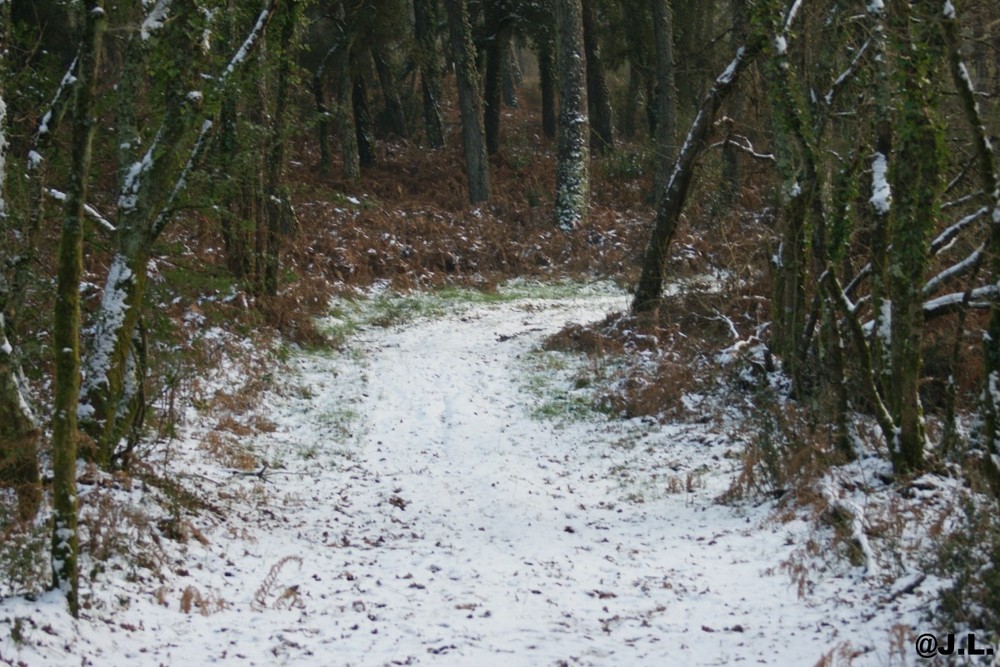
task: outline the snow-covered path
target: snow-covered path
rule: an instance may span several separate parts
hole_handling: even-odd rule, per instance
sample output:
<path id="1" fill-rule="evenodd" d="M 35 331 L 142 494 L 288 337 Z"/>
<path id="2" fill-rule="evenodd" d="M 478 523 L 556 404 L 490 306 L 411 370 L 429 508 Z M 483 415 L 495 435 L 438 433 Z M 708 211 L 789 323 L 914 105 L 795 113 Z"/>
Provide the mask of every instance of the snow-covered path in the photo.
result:
<path id="1" fill-rule="evenodd" d="M 105 579 L 95 587 L 95 606 L 76 627 L 64 620 L 28 632 L 32 643 L 0 643 L 0 658 L 20 658 L 30 664 L 173 665 L 581 665 L 810 665 L 844 642 L 870 649 L 874 665 L 886 662 L 888 616 L 865 625 L 865 587 L 843 580 L 804 600 L 780 565 L 807 535 L 802 523 L 775 524 L 763 508 L 734 508 L 713 502 L 734 474 L 727 439 L 707 426 L 532 417 L 533 403 L 572 388 L 557 372 L 541 390 L 528 390 L 530 377 L 546 365 L 536 350 L 542 337 L 571 321 L 591 321 L 625 305 L 624 298 L 607 294 L 555 301 L 517 301 L 476 307 L 400 327 L 362 331 L 344 353 L 304 355 L 294 360 L 301 389 L 272 397 L 264 411 L 278 429 L 258 438 L 262 457 L 284 467 L 265 482 L 249 478 L 226 481 L 230 517 L 204 529 L 207 544 L 191 539 L 177 579 L 160 586 Z M 51 616 L 59 602 L 50 596 L 21 607 L 0 606 L 0 614 Z M 185 588 L 221 602 L 201 614 L 180 611 Z"/>

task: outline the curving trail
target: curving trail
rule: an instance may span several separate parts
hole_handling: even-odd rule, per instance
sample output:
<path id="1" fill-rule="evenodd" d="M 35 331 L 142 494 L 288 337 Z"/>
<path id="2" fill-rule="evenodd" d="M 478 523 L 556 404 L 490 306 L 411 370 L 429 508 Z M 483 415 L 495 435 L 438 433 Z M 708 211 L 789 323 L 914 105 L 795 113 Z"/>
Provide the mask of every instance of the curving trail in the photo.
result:
<path id="1" fill-rule="evenodd" d="M 735 473 L 727 439 L 708 425 L 651 426 L 637 421 L 536 419 L 530 415 L 539 393 L 526 389 L 541 360 L 535 351 L 542 337 L 571 321 L 591 321 L 625 305 L 624 297 L 604 294 L 557 301 L 522 301 L 485 306 L 396 328 L 365 330 L 342 355 L 305 355 L 294 360 L 299 388 L 274 396 L 260 409 L 278 428 L 257 441 L 264 457 L 285 467 L 266 481 L 230 480 L 224 494 L 232 513 L 226 521 L 204 528 L 209 543 L 188 542 L 182 576 L 166 585 L 166 607 L 151 601 L 150 588 L 125 584 L 106 595 L 109 616 L 114 595 L 135 595 L 133 607 L 114 616 L 133 620 L 104 634 L 56 625 L 54 631 L 73 635 L 73 641 L 53 640 L 27 664 L 58 664 L 70 654 L 101 665 L 504 665 L 809 665 L 845 641 L 874 650 L 853 664 L 883 664 L 890 617 L 864 626 L 869 591 L 861 581 L 816 578 L 815 594 L 803 600 L 787 574 L 776 570 L 808 535 L 803 524 L 770 522 L 767 508 L 733 508 L 713 502 Z M 186 585 L 216 595 L 226 606 L 207 615 L 180 613 L 177 600 Z M 572 392 L 568 374 L 551 371 L 542 396 Z M 92 613 L 92 628 L 102 627 L 100 605 Z"/>

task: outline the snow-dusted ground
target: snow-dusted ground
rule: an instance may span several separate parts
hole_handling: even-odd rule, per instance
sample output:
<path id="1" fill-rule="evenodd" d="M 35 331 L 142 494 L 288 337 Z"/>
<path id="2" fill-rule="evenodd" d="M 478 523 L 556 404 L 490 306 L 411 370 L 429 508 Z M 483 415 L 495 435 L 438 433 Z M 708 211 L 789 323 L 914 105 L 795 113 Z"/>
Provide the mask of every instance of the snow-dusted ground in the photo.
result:
<path id="1" fill-rule="evenodd" d="M 58 596 L 0 601 L 0 663 L 36 665 L 488 665 L 810 665 L 847 643 L 862 652 L 853 665 L 913 664 L 907 627 L 918 631 L 921 591 L 896 595 L 847 566 L 811 574 L 805 598 L 782 566 L 811 535 L 806 521 L 776 522 L 770 505 L 725 506 L 714 501 L 735 475 L 734 444 L 710 424 L 657 425 L 558 412 L 573 389 L 573 360 L 537 350 L 541 338 L 570 321 L 591 321 L 626 306 L 624 295 L 598 290 L 572 298 L 470 305 L 455 312 L 395 327 L 363 329 L 342 352 L 300 354 L 290 361 L 294 374 L 259 409 L 277 430 L 252 436 L 255 456 L 270 465 L 263 478 L 234 475 L 206 458 L 199 446 L 215 417 L 205 414 L 188 426 L 169 454 L 181 481 L 210 495 L 219 511 L 184 518 L 198 538 L 166 547 L 173 560 L 163 581 L 135 565 L 107 572 L 84 586 L 89 602 L 79 622 L 68 620 Z"/>

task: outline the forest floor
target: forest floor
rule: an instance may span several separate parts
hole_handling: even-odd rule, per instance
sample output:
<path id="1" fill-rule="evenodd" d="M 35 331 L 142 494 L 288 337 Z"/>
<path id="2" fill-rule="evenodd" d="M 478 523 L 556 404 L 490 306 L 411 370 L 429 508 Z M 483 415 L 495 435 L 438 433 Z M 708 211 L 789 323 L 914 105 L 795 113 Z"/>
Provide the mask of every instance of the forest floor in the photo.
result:
<path id="1" fill-rule="evenodd" d="M 841 468 L 825 481 L 844 505 L 862 514 L 866 529 L 879 525 L 896 543 L 862 539 L 859 563 L 836 554 L 835 530 L 814 520 L 809 509 L 773 500 L 718 502 L 743 471 L 744 424 L 739 407 L 710 396 L 685 395 L 691 416 L 675 421 L 612 418 L 594 408 L 595 380 L 606 371 L 586 356 L 544 349 L 543 340 L 570 322 L 594 322 L 627 307 L 627 295 L 608 283 L 548 285 L 509 284 L 495 293 L 454 291 L 446 297 L 378 295 L 344 301 L 320 325 L 343 341 L 339 348 L 285 349 L 282 365 L 265 370 L 282 378 L 239 409 L 209 398 L 235 394 L 241 372 L 221 352 L 214 378 L 196 389 L 206 400 L 187 410 L 174 439 L 145 455 L 148 474 L 127 482 L 107 477 L 80 490 L 91 552 L 101 542 L 100 525 L 114 524 L 102 569 L 85 572 L 81 619 L 70 620 L 59 595 L 0 600 L 0 663 L 15 665 L 542 665 L 917 664 L 913 636 L 943 630 L 924 619 L 940 581 L 903 561 L 937 518 L 927 515 L 924 528 L 891 530 L 877 499 L 886 462 L 875 456 Z M 913 482 L 925 511 L 957 492 L 942 477 Z M 232 334 L 213 328 L 198 335 L 225 342 Z M 893 517 L 908 510 L 893 500 Z"/>

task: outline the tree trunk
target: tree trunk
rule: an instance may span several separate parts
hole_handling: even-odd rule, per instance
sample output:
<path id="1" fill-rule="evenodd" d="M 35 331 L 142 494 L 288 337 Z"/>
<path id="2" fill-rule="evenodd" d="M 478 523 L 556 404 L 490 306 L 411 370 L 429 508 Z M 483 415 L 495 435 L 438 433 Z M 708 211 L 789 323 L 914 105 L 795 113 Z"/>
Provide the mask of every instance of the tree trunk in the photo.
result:
<path id="1" fill-rule="evenodd" d="M 42 492 L 39 475 L 38 450 L 40 431 L 37 421 L 27 402 L 19 370 L 13 354 L 13 348 L 5 333 L 5 319 L 0 311 L 0 486 L 14 490 L 18 500 L 18 519 L 26 524 L 34 518 L 39 508 Z"/>
<path id="2" fill-rule="evenodd" d="M 367 89 L 364 77 L 357 74 L 354 78 L 352 93 L 352 101 L 360 168 L 375 168 L 377 161 L 374 134 L 374 123 L 368 102 Z"/>
<path id="3" fill-rule="evenodd" d="M 556 15 L 560 71 L 560 104 L 557 158 L 555 217 L 557 225 L 564 230 L 571 230 L 585 223 L 589 216 L 590 178 L 589 167 L 589 130 L 587 80 L 582 9 L 581 0 L 556 0 Z"/>
<path id="4" fill-rule="evenodd" d="M 925 435 L 919 388 L 922 365 L 923 302 L 921 290 L 929 257 L 929 244 L 938 214 L 943 141 L 929 110 L 934 109 L 936 94 L 930 81 L 937 80 L 939 54 L 930 46 L 936 38 L 926 24 L 934 25 L 937 3 L 916 3 L 911 13 L 908 0 L 892 0 L 889 15 L 898 44 L 896 69 L 898 96 L 896 110 L 896 160 L 890 174 L 895 200 L 890 215 L 891 248 L 889 258 L 889 283 L 892 296 L 890 338 L 892 389 L 889 393 L 891 411 L 898 429 L 895 441 L 889 443 L 895 471 L 899 473 L 917 472 L 923 469 Z"/>
<path id="5" fill-rule="evenodd" d="M 719 204 L 724 208 L 731 207 L 740 189 L 741 178 L 738 151 L 733 145 L 727 142 L 723 148 L 722 191 L 719 198 Z M 745 42 L 747 34 L 747 0 L 730 0 L 730 8 L 732 15 L 732 36 L 731 41 L 735 45 Z M 729 103 L 730 115 L 738 119 L 743 113 L 743 96 L 740 90 L 736 90 L 731 96 Z"/>
<path id="6" fill-rule="evenodd" d="M 503 102 L 505 107 L 512 108 L 517 108 L 519 104 L 517 92 L 523 81 L 522 70 L 520 60 L 520 45 L 510 38 L 508 41 L 508 54 L 504 61 L 504 66 L 502 69 L 503 91 Z"/>
<path id="7" fill-rule="evenodd" d="M 628 63 L 628 76 L 627 93 L 624 107 L 621 118 L 621 127 L 622 135 L 628 140 L 634 140 L 637 133 L 637 119 L 640 106 L 644 96 L 644 78 L 641 74 L 632 57 Z"/>
<path id="8" fill-rule="evenodd" d="M 489 39 L 486 49 L 486 70 L 484 100 L 484 127 L 487 151 L 490 156 L 499 152 L 499 141 L 503 92 L 503 72 L 511 34 L 507 17 L 494 4 L 486 6 L 487 31 Z"/>
<path id="9" fill-rule="evenodd" d="M 264 265 L 263 278 L 263 293 L 273 297 L 277 294 L 280 264 L 280 248 L 282 235 L 291 233 L 294 229 L 291 205 L 281 183 L 285 160 L 285 138 L 290 79 L 294 60 L 293 48 L 299 5 L 298 0 L 286 0 L 280 10 L 277 76 L 274 110 L 266 148 L 266 158 L 264 188 L 264 212 L 266 220 L 267 250 L 262 260 Z"/>
<path id="10" fill-rule="evenodd" d="M 329 140 L 331 113 L 327 100 L 326 80 L 327 70 L 331 59 L 342 44 L 338 41 L 327 51 L 313 75 L 312 86 L 317 115 L 317 129 L 320 154 L 319 170 L 321 174 L 326 175 L 330 173 L 332 162 L 332 157 Z"/>
<path id="11" fill-rule="evenodd" d="M 357 139 L 357 123 L 353 110 L 353 80 L 350 66 L 352 45 L 353 40 L 348 37 L 343 42 L 332 64 L 334 71 L 336 95 L 335 116 L 341 143 L 341 152 L 343 165 L 342 172 L 345 179 L 355 181 L 360 178 L 360 157 Z"/>
<path id="12" fill-rule="evenodd" d="M 14 348 L 7 335 L 8 328 L 4 313 L 12 296 L 6 290 L 4 275 L 0 271 L 0 486 L 14 489 L 18 500 L 18 520 L 26 524 L 36 516 L 41 499 L 38 459 L 38 443 L 40 432 L 37 421 L 27 402 L 21 380 L 20 366 L 14 354 Z M 0 233 L 6 233 L 5 228 L 13 218 L 7 199 L 6 181 L 7 135 L 7 109 L 4 96 L 6 91 L 6 55 L 8 47 L 10 2 L 0 4 Z M 0 251 L 0 263 L 9 260 L 4 251 Z"/>
<path id="13" fill-rule="evenodd" d="M 771 16 L 773 53 L 767 69 L 769 95 L 774 112 L 775 126 L 775 152 L 778 158 L 779 171 L 784 181 L 780 244 L 777 252 L 778 264 L 775 268 L 773 346 L 781 356 L 796 390 L 800 388 L 805 351 L 802 344 L 806 330 L 807 302 L 805 280 L 807 271 L 806 258 L 807 232 L 810 220 L 820 230 L 824 224 L 820 194 L 822 187 L 817 167 L 815 139 L 809 117 L 809 109 L 793 87 L 787 45 L 790 35 L 784 16 Z"/>
<path id="14" fill-rule="evenodd" d="M 658 308 L 662 292 L 663 272 L 668 251 L 684 206 L 697 158 L 703 148 L 719 108 L 726 97 L 736 85 L 740 76 L 761 51 L 763 40 L 756 40 L 749 45 L 739 49 L 735 58 L 715 83 L 703 101 L 674 165 L 659 206 L 652 235 L 644 257 L 641 274 L 631 308 L 634 313 L 653 312 Z"/>
<path id="15" fill-rule="evenodd" d="M 94 113 L 104 14 L 101 0 L 86 0 L 84 30 L 77 77 L 70 183 L 67 193 L 64 220 L 58 256 L 58 279 L 53 331 L 55 366 L 52 432 L 53 502 L 52 560 L 53 587 L 65 592 L 70 613 L 76 617 L 78 611 L 78 515 L 76 483 L 77 433 L 77 403 L 80 378 L 79 334 L 80 330 L 80 305 L 79 288 L 83 266 L 83 218 L 88 189 L 92 141 L 96 124 Z"/>
<path id="16" fill-rule="evenodd" d="M 482 104 L 478 71 L 476 67 L 476 53 L 474 48 L 465 0 L 444 0 L 448 18 L 462 123 L 463 139 L 470 204 L 488 200 L 490 196 L 490 183 L 484 132 Z"/>
<path id="17" fill-rule="evenodd" d="M 437 44 L 436 26 L 438 22 L 438 0 L 414 0 L 413 4 L 415 23 L 414 30 L 419 51 L 425 132 L 428 145 L 435 150 L 444 147 L 444 135 L 441 114 L 441 59 Z"/>
<path id="18" fill-rule="evenodd" d="M 654 172 L 654 191 L 657 197 L 656 205 L 660 203 L 659 199 L 665 190 L 663 186 L 666 182 L 670 168 L 676 156 L 674 137 L 676 130 L 676 95 L 674 74 L 672 11 L 669 0 L 653 0 L 653 13 L 656 59 L 656 102 L 657 110 L 655 167 Z"/>
<path id="19" fill-rule="evenodd" d="M 371 53 L 382 92 L 386 115 L 389 119 L 392 132 L 397 136 L 404 139 L 408 137 L 408 131 L 403 106 L 400 99 L 394 68 L 391 63 L 388 56 L 376 43 L 371 48 Z"/>
<path id="20" fill-rule="evenodd" d="M 590 124 L 590 145 L 593 152 L 602 153 L 614 146 L 614 127 L 613 114 L 603 61 L 598 41 L 599 35 L 594 9 L 594 0 L 581 0 L 581 14 L 583 30 L 584 51 L 586 62 L 585 70 L 587 86 L 587 99 Z"/>
<path id="21" fill-rule="evenodd" d="M 557 117 L 556 112 L 556 70 L 553 46 L 549 37 L 545 36 L 539 39 L 538 50 L 538 60 L 542 107 L 542 128 L 544 136 L 550 139 L 556 138 Z"/>

